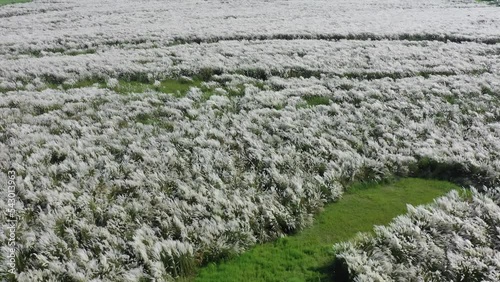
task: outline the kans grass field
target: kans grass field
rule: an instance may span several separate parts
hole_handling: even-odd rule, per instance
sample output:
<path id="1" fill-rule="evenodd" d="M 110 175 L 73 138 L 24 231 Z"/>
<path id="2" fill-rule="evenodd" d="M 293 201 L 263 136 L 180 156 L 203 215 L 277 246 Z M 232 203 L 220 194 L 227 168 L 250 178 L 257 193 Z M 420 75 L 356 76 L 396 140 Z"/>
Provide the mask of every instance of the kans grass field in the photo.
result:
<path id="1" fill-rule="evenodd" d="M 249 0 L 245 1 L 187 0 L 43 0 L 25 1 L 0 0 L 0 222 L 0 281 L 500 281 L 500 8 L 494 1 L 454 0 Z"/>

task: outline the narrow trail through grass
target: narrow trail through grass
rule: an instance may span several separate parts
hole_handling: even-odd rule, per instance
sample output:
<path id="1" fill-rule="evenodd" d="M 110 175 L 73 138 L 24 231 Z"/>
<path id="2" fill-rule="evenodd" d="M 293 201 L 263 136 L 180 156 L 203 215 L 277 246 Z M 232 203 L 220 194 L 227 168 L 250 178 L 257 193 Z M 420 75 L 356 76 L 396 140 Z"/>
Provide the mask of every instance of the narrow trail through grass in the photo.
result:
<path id="1" fill-rule="evenodd" d="M 0 0 L 0 6 L 10 4 L 21 3 L 25 3 L 33 1 L 31 0 Z"/>
<path id="2" fill-rule="evenodd" d="M 429 203 L 435 198 L 443 195 L 453 189 L 461 188 L 449 182 L 442 181 L 407 178 L 389 184 L 361 184 L 353 185 L 337 203 L 329 204 L 315 219 L 313 226 L 295 235 L 279 239 L 274 242 L 259 245 L 236 258 L 220 263 L 213 263 L 201 269 L 197 277 L 191 281 L 250 281 L 254 282 L 263 281 L 332 281 L 333 244 L 348 240 L 360 232 L 371 232 L 374 225 L 387 225 L 395 216 L 406 213 L 406 204 L 418 205 Z"/>

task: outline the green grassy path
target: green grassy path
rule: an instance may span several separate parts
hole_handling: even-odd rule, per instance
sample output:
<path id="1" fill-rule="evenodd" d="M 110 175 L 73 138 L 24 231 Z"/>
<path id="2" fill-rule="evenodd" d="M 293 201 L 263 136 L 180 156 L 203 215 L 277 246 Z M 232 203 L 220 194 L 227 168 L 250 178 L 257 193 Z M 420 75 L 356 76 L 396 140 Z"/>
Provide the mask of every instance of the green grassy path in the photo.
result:
<path id="1" fill-rule="evenodd" d="M 23 3 L 30 2 L 33 0 L 0 0 L 0 6 L 10 4 L 19 3 Z"/>
<path id="2" fill-rule="evenodd" d="M 408 178 L 391 184 L 371 185 L 354 185 L 343 197 L 339 202 L 328 205 L 315 219 L 314 225 L 296 235 L 283 238 L 273 242 L 257 246 L 240 256 L 228 261 L 217 264 L 211 264 L 201 270 L 194 281 L 246 281 L 253 282 L 264 281 L 268 282 L 301 281 L 331 281 L 332 244 L 348 240 L 360 232 L 369 232 L 373 229 L 373 225 L 387 225 L 395 216 L 406 213 L 406 203 L 414 205 L 429 203 L 435 198 L 443 195 L 450 190 L 461 188 L 449 182 Z"/>

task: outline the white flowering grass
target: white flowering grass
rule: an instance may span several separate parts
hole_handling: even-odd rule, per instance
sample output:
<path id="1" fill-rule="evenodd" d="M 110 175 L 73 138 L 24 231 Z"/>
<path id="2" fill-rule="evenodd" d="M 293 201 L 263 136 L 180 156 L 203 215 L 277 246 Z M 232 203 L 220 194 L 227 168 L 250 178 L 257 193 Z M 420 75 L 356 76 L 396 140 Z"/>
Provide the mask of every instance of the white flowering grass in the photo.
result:
<path id="1" fill-rule="evenodd" d="M 1 95 L 3 142 L 8 154 L 6 165 L 11 164 L 18 173 L 19 209 L 24 218 L 19 229 L 20 256 L 25 260 L 19 279 L 47 279 L 61 275 L 125 279 L 140 270 L 141 276 L 165 280 L 191 272 L 192 266 L 243 251 L 253 244 L 273 239 L 306 226 L 324 203 L 340 197 L 343 185 L 355 179 L 381 179 L 397 172 L 402 175 L 427 169 L 436 163 L 448 168 L 460 164 L 452 177 L 461 177 L 477 171 L 481 180 L 493 182 L 498 178 L 498 114 L 494 97 L 482 91 L 484 87 L 496 92 L 496 75 L 484 74 L 477 77 L 462 76 L 355 81 L 333 78 L 280 80 L 283 90 L 271 91 L 247 86 L 243 96 L 228 96 L 224 93 L 213 94 L 206 102 L 200 102 L 200 97 L 191 92 L 185 98 L 176 98 L 169 94 L 149 93 L 121 95 L 105 89 L 89 88 L 35 92 L 8 92 Z M 326 96 L 332 101 L 327 105 L 293 106 L 310 84 L 334 86 L 349 83 L 353 88 L 335 90 Z M 43 255 L 49 261 L 64 261 L 59 266 L 40 273 L 43 263 L 32 254 Z M 175 242 L 163 255 L 154 245 Z M 457 96 L 457 103 L 450 103 L 441 92 Z M 427 165 L 421 161 L 418 168 L 412 165 L 423 158 L 429 159 Z M 89 259 L 84 261 L 76 254 L 83 252 Z M 75 271 L 69 269 L 69 262 L 73 262 Z M 161 263 L 166 272 L 157 270 Z"/>
<path id="2" fill-rule="evenodd" d="M 400 3 L 389 0 L 360 3 L 349 1 L 248 1 L 241 3 L 206 1 L 115 1 L 38 0 L 30 3 L 0 7 L 0 173 L 12 168 L 17 172 L 19 223 L 18 281 L 30 281 L 95 279 L 106 281 L 169 280 L 189 274 L 196 265 L 238 254 L 256 243 L 268 241 L 306 227 L 326 202 L 338 199 L 350 182 L 361 180 L 379 180 L 398 175 L 419 175 L 489 184 L 500 182 L 500 124 L 498 25 L 497 8 L 469 1 L 438 1 L 422 0 Z"/>
<path id="3" fill-rule="evenodd" d="M 434 281 L 498 281 L 500 277 L 499 227 L 500 221 L 499 188 L 489 190 L 485 195 L 472 190 L 472 197 L 461 196 L 455 191 L 450 192 L 447 196 L 437 199 L 434 204 L 427 206 L 408 206 L 408 213 L 395 219 L 388 227 L 380 226 L 375 227 L 375 236 L 361 236 L 356 240 L 349 242 L 335 245 L 339 266 L 337 275 L 344 275 L 354 281 L 418 281 L 422 279 L 428 279 Z"/>
<path id="4" fill-rule="evenodd" d="M 388 38 L 417 38 L 450 40 L 456 38 L 490 40 L 497 43 L 499 26 L 498 11 L 488 5 L 466 0 L 448 1 L 421 0 L 402 3 L 394 0 L 354 2 L 345 0 L 318 0 L 306 3 L 300 0 L 267 2 L 254 0 L 238 3 L 214 1 L 163 1 L 129 0 L 121 1 L 118 7 L 115 1 L 90 0 L 86 1 L 67 0 L 63 1 L 39 0 L 27 4 L 4 6 L 0 12 L 0 25 L 4 27 L 0 40 L 4 53 L 30 52 L 61 53 L 68 49 L 77 51 L 99 48 L 104 45 L 131 48 L 138 45 L 148 48 L 169 43 L 198 42 L 202 40 L 212 41 L 223 38 L 243 39 L 277 37 L 299 38 L 304 37 L 358 37 L 367 39 Z"/>

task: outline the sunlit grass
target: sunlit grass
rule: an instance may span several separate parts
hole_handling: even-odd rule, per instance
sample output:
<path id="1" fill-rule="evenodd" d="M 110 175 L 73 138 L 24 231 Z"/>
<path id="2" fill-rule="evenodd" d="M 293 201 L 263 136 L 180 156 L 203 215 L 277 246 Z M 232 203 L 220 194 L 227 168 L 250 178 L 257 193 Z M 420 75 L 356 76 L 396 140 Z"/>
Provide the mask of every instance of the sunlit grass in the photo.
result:
<path id="1" fill-rule="evenodd" d="M 181 97 L 185 95 L 191 87 L 200 87 L 202 81 L 198 80 L 193 80 L 171 79 L 167 79 L 162 81 L 157 85 L 134 81 L 119 80 L 118 86 L 111 88 L 118 93 L 124 94 L 131 93 L 143 93 L 149 91 L 155 91 L 174 95 L 176 97 Z"/>
<path id="2" fill-rule="evenodd" d="M 155 91 L 174 95 L 176 97 L 182 97 L 188 92 L 191 87 L 201 87 L 201 80 L 173 79 L 166 79 L 161 81 L 156 85 L 152 83 L 148 83 L 136 81 L 132 81 L 121 79 L 117 81 L 116 85 L 112 86 L 107 85 L 102 79 L 83 79 L 71 84 L 59 84 L 50 82 L 46 83 L 47 88 L 55 89 L 60 88 L 65 90 L 77 88 L 91 87 L 108 88 L 120 94 L 139 93 L 143 93 L 149 91 Z"/>
<path id="3" fill-rule="evenodd" d="M 500 0 L 475 0 L 480 3 L 483 2 L 488 3 L 494 5 L 500 6 Z"/>
<path id="4" fill-rule="evenodd" d="M 330 104 L 330 100 L 328 97 L 318 96 L 307 96 L 303 98 L 307 103 L 309 106 L 326 105 Z"/>
<path id="5" fill-rule="evenodd" d="M 331 253 L 333 244 L 348 240 L 353 237 L 359 232 L 371 232 L 374 225 L 387 225 L 395 216 L 406 213 L 406 204 L 418 205 L 427 203 L 453 189 L 460 189 L 450 182 L 409 178 L 389 184 L 358 184 L 351 187 L 337 203 L 330 204 L 316 218 L 313 226 L 293 236 L 282 238 L 274 242 L 257 246 L 240 256 L 225 262 L 208 264 L 193 281 L 331 281 L 333 254 Z"/>
<path id="6" fill-rule="evenodd" d="M 45 82 L 45 88 L 66 90 L 78 88 L 93 87 L 110 89 L 117 93 L 125 95 L 133 93 L 143 93 L 151 91 L 169 94 L 178 98 L 184 97 L 192 87 L 199 88 L 202 92 L 202 101 L 209 100 L 212 95 L 221 95 L 220 92 L 215 91 L 215 87 L 203 85 L 203 80 L 198 77 L 190 78 L 168 78 L 154 83 L 131 80 L 123 79 L 116 80 L 115 83 L 110 84 L 99 78 L 89 78 L 76 81 L 72 83 L 62 82 L 55 78 L 49 77 Z M 218 86 L 225 94 L 221 94 L 231 98 L 244 96 L 245 92 L 245 84 L 239 84 L 235 86 L 222 85 Z M 260 89 L 264 88 L 263 82 L 254 82 L 252 84 Z"/>
<path id="7" fill-rule="evenodd" d="M 3 5 L 19 3 L 23 3 L 30 2 L 33 0 L 0 0 L 0 6 Z"/>

